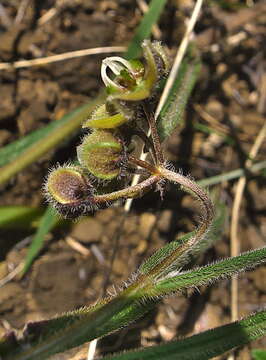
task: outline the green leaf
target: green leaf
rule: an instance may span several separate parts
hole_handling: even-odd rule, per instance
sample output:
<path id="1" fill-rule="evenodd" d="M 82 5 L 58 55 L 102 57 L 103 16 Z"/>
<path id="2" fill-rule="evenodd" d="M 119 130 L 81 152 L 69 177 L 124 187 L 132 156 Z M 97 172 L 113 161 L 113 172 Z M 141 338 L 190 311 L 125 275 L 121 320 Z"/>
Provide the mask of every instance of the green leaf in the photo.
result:
<path id="1" fill-rule="evenodd" d="M 36 130 L 29 134 L 7 145 L 0 150 L 0 166 L 3 166 L 11 162 L 19 156 L 23 152 L 29 147 L 59 128 L 64 124 L 69 121 L 69 118 L 75 113 L 73 112 L 63 117 L 59 120 L 53 121 L 49 124 L 37 130 Z"/>
<path id="2" fill-rule="evenodd" d="M 189 53 L 183 60 L 172 88 L 168 97 L 158 117 L 157 121 L 158 133 L 160 137 L 161 141 L 163 141 L 170 136 L 177 126 L 182 123 L 184 111 L 194 86 L 200 70 L 200 62 L 199 58 L 196 54 L 193 59 Z"/>
<path id="3" fill-rule="evenodd" d="M 45 236 L 55 225 L 57 223 L 58 219 L 57 215 L 56 215 L 54 210 L 52 207 L 48 206 L 40 222 L 40 224 L 36 233 L 34 237 L 33 238 L 31 245 L 26 256 L 24 266 L 22 271 L 22 275 L 23 275 L 27 272 L 33 261 L 36 257 L 40 251 L 42 249 Z"/>
<path id="4" fill-rule="evenodd" d="M 0 158 L 5 159 L 1 161 L 6 165 L 1 168 L 0 177 L 0 184 L 2 184 L 9 180 L 13 176 L 38 159 L 48 151 L 52 149 L 69 136 L 80 127 L 81 123 L 85 120 L 97 104 L 102 100 L 102 96 L 99 96 L 96 100 L 92 101 L 88 104 L 82 106 L 63 117 L 62 119 L 52 123 L 43 128 L 32 133 L 20 140 L 8 145 L 0 151 Z"/>
<path id="5" fill-rule="evenodd" d="M 168 360 L 206 360 L 222 354 L 237 347 L 247 344 L 266 335 L 266 311 L 261 311 L 240 321 L 215 328 L 179 341 L 173 341 L 162 345 L 149 347 L 144 349 L 139 349 L 109 356 L 102 358 L 105 360 L 155 360 L 161 359 Z M 259 357 L 254 360 L 262 360 L 266 357 Z"/>
<path id="6" fill-rule="evenodd" d="M 245 270 L 250 269 L 266 261 L 266 247 L 247 252 L 235 257 L 225 259 L 216 263 L 195 269 L 183 273 L 169 274 L 169 278 L 162 280 L 156 284 L 152 290 L 154 292 L 153 296 L 160 296 L 184 289 L 186 288 L 210 284 L 214 281 L 231 276 Z"/>
<path id="7" fill-rule="evenodd" d="M 261 349 L 254 349 L 256 350 L 252 350 L 252 356 L 254 360 L 266 360 L 266 351 Z"/>
<path id="8" fill-rule="evenodd" d="M 19 343 L 13 342 L 9 347 L 7 338 L 0 341 L 0 356 L 3 355 L 5 360 L 40 360 L 45 359 L 53 354 L 66 350 L 99 337 L 105 336 L 111 332 L 119 329 L 144 315 L 155 303 L 159 301 L 160 296 L 189 287 L 198 286 L 202 284 L 207 285 L 220 278 L 232 275 L 244 270 L 255 266 L 266 260 L 266 248 L 265 248 L 243 254 L 235 258 L 229 259 L 185 273 L 161 281 L 156 284 L 151 283 L 148 278 L 145 286 L 145 279 L 138 283 L 138 280 L 112 299 L 105 300 L 93 307 L 89 308 L 85 307 L 77 311 L 60 316 L 54 319 L 38 322 L 33 322 L 28 325 Z"/>
<path id="9" fill-rule="evenodd" d="M 143 40 L 149 38 L 151 33 L 152 27 L 158 20 L 168 0 L 151 0 L 149 4 L 149 9 L 143 18 L 140 24 L 137 28 L 126 53 L 125 57 L 128 59 L 133 59 L 139 56 L 141 49 L 141 44 Z"/>
<path id="10" fill-rule="evenodd" d="M 153 268 L 161 263 L 166 257 L 170 256 L 172 252 L 176 250 L 182 244 L 188 241 L 195 233 L 196 232 L 189 232 L 191 233 L 185 235 L 182 237 L 167 244 L 158 250 L 148 259 L 142 264 L 139 270 L 142 274 L 148 274 Z M 187 257 L 184 262 L 176 264 L 176 266 L 183 265 L 189 261 Z"/>
<path id="11" fill-rule="evenodd" d="M 0 206 L 0 228 L 27 228 L 32 227 L 34 223 L 38 220 L 43 213 L 45 209 L 31 207 L 27 206 Z"/>

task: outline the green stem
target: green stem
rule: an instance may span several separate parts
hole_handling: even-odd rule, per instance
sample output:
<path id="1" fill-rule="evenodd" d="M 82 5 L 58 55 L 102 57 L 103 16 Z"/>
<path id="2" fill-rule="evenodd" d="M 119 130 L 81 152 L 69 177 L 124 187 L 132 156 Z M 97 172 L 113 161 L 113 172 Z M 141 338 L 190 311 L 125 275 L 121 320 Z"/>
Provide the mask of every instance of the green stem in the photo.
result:
<path id="1" fill-rule="evenodd" d="M 235 179 L 240 177 L 246 174 L 246 170 L 241 168 L 235 170 L 215 176 L 198 181 L 197 183 L 203 187 L 218 184 L 224 181 L 227 181 Z M 266 161 L 262 161 L 257 163 L 256 163 L 249 168 L 248 172 L 254 173 L 258 171 L 262 170 L 266 168 Z"/>

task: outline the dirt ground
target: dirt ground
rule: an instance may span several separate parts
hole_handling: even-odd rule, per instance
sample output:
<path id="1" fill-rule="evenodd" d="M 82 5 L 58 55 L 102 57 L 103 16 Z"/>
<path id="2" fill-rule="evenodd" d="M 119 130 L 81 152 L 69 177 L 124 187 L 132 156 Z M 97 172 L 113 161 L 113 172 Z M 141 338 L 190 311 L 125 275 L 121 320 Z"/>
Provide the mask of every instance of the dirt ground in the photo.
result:
<path id="1" fill-rule="evenodd" d="M 160 202 L 158 194 L 150 194 L 134 202 L 130 214 L 125 216 L 122 204 L 98 212 L 71 227 L 57 229 L 48 235 L 45 247 L 29 273 L 21 280 L 15 278 L 0 289 L 0 335 L 10 328 L 21 329 L 27 321 L 48 318 L 56 314 L 93 303 L 107 291 L 113 292 L 130 274 L 146 257 L 178 234 L 183 234 L 191 230 L 196 219 L 197 206 L 189 197 L 169 186 L 164 201 Z M 171 136 L 165 147 L 165 153 L 177 168 L 182 168 L 197 180 L 241 167 L 265 119 L 266 105 L 266 66 L 265 59 L 266 1 L 238 1 L 222 1 L 220 6 L 212 2 L 204 8 L 195 30 L 195 38 L 200 50 L 203 62 L 200 78 L 187 107 L 185 125 Z M 3 0 L 4 13 L 0 10 L 0 61 L 5 62 L 51 55 L 74 50 L 104 46 L 127 45 L 142 15 L 136 1 L 127 0 L 25 1 Z M 57 119 L 95 96 L 102 85 L 100 77 L 100 64 L 105 54 L 12 71 L 0 71 L 1 92 L 0 113 L 0 145 L 3 146 Z M 230 322 L 230 282 L 224 281 L 206 289 L 201 288 L 199 293 L 190 292 L 169 297 L 143 319 L 130 327 L 100 341 L 97 350 L 98 355 L 138 346 L 148 346 Z M 48 168 L 57 161 L 63 162 L 75 157 L 75 148 L 81 139 L 78 132 L 72 139 L 48 154 L 14 178 L 1 191 L 1 205 L 43 205 L 44 201 L 40 189 Z M 266 225 L 266 197 L 265 178 L 250 174 L 242 202 L 239 226 L 242 252 L 265 245 Z M 159 24 L 160 38 L 173 55 L 184 33 L 184 24 L 192 9 L 193 0 L 171 0 L 168 4 Z M 239 278 L 239 316 L 245 316 L 266 304 L 266 267 L 259 268 Z M 26 256 L 31 230 L 0 230 L 0 279 L 5 277 Z M 221 239 L 198 262 L 204 264 L 229 255 L 229 220 Z M 217 185 L 222 201 L 227 205 L 230 219 L 230 211 L 234 197 L 236 180 Z M 250 348 L 266 348 L 266 340 L 262 339 L 237 352 L 236 359 L 251 360 Z M 63 355 L 56 355 L 54 359 L 86 359 L 87 345 Z M 265 142 L 255 160 L 265 160 L 266 148 Z M 83 245 L 82 252 L 74 247 L 73 240 Z M 20 3 L 26 4 L 24 13 Z M 206 127 L 214 131 L 207 134 Z"/>

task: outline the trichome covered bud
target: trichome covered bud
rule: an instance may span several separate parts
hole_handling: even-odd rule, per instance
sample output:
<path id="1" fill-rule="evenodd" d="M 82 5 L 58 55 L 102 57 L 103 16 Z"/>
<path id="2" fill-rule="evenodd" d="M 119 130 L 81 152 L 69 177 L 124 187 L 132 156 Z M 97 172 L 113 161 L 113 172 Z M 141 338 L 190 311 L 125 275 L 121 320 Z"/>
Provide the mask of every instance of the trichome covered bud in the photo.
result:
<path id="1" fill-rule="evenodd" d="M 80 167 L 72 166 L 66 166 L 64 167 L 58 167 L 50 171 L 50 173 L 46 180 L 45 187 L 46 197 L 54 206 L 59 213 L 66 217 L 76 217 L 81 215 L 90 210 L 93 202 L 93 188 L 84 174 L 82 169 Z"/>
<path id="2" fill-rule="evenodd" d="M 85 137 L 81 145 L 77 147 L 77 151 L 78 159 L 82 167 L 87 170 L 96 177 L 103 180 L 111 180 L 117 177 L 120 173 L 120 169 L 119 165 L 123 156 L 124 150 L 123 146 L 120 140 L 115 137 L 113 133 L 107 130 L 95 130 L 89 135 Z"/>

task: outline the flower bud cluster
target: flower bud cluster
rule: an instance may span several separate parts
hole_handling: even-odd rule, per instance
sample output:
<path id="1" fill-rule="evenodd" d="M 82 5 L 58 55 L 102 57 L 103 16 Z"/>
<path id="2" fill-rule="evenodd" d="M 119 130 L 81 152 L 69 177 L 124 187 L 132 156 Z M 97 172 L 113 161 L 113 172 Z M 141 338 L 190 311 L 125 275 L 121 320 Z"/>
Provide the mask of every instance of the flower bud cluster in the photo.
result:
<path id="1" fill-rule="evenodd" d="M 104 181 L 110 181 L 121 177 L 122 170 L 124 169 L 128 154 L 135 121 L 144 115 L 141 106 L 143 101 L 153 97 L 156 92 L 158 83 L 161 79 L 168 72 L 169 64 L 163 48 L 160 43 L 147 40 L 142 43 L 144 63 L 138 60 L 126 60 L 117 56 L 110 57 L 103 60 L 101 71 L 102 79 L 106 87 L 107 97 L 106 102 L 98 107 L 83 124 L 83 128 L 89 129 L 90 133 L 83 138 L 82 142 L 77 148 L 77 155 L 80 166 L 69 165 L 57 168 L 51 171 L 47 178 L 45 186 L 47 198 L 64 217 L 76 217 L 88 213 L 97 202 L 96 191 L 91 183 L 91 179 L 98 179 L 97 186 L 102 186 Z"/>

